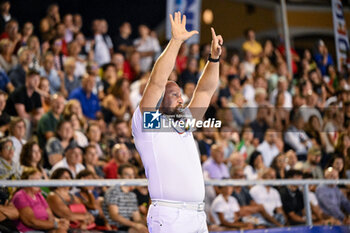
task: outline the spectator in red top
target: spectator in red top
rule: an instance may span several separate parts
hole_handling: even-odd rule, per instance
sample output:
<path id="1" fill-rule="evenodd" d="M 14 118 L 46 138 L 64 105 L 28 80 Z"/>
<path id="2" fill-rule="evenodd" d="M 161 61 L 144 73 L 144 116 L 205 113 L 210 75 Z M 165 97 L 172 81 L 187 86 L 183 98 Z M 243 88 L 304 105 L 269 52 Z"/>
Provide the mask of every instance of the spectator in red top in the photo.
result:
<path id="1" fill-rule="evenodd" d="M 187 57 L 188 51 L 188 47 L 186 43 L 183 43 L 180 48 L 178 55 L 176 59 L 175 68 L 176 66 L 176 71 L 180 74 L 185 70 L 187 66 L 187 62 L 188 56 Z"/>
<path id="2" fill-rule="evenodd" d="M 297 74 L 298 70 L 298 65 L 296 64 L 300 62 L 300 58 L 298 54 L 295 49 L 291 48 L 290 49 L 292 61 L 292 68 L 293 74 Z M 286 57 L 286 53 L 284 44 L 281 44 L 281 45 L 277 47 L 278 51 L 280 52 L 282 56 Z"/>
<path id="3" fill-rule="evenodd" d="M 6 24 L 5 29 L 5 30 L 0 36 L 0 40 L 8 38 L 13 44 L 15 49 L 13 50 L 13 54 L 15 54 L 16 55 L 19 48 L 20 47 L 21 35 L 18 31 L 19 26 L 17 21 L 13 19 L 12 19 Z"/>
<path id="4" fill-rule="evenodd" d="M 107 163 L 103 169 L 103 170 L 105 174 L 105 178 L 110 179 L 115 179 L 119 178 L 118 174 L 117 172 L 120 165 L 129 163 L 128 162 L 130 157 L 130 153 L 126 145 L 122 143 L 123 144 L 115 144 L 113 148 L 111 153 L 112 155 L 112 159 Z"/>

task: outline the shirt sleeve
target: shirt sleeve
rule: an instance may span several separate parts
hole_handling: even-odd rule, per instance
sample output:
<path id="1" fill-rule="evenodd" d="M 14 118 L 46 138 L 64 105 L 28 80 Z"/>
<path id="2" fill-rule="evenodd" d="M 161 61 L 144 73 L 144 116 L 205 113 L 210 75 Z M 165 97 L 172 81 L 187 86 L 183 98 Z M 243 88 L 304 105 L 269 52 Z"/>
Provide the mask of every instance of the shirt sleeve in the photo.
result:
<path id="1" fill-rule="evenodd" d="M 19 210 L 24 208 L 30 206 L 30 205 L 27 200 L 25 196 L 24 195 L 23 191 L 18 191 L 20 192 L 17 192 L 13 198 L 12 203 L 13 201 L 14 206 L 18 209 L 19 209 Z"/>
<path id="2" fill-rule="evenodd" d="M 350 214 L 350 202 L 344 195 L 340 190 L 338 190 L 340 195 L 340 203 L 342 208 L 349 214 Z"/>
<path id="3" fill-rule="evenodd" d="M 344 217 L 345 217 L 344 215 L 338 206 L 334 205 L 332 200 L 330 200 L 330 196 L 328 192 L 328 190 L 324 190 L 324 188 L 320 187 L 316 190 L 316 195 L 320 204 L 321 207 L 325 210 L 326 214 L 327 214 L 331 215 L 339 220 L 343 221 Z"/>
<path id="4" fill-rule="evenodd" d="M 225 202 L 224 204 L 221 200 L 217 199 L 215 200 L 214 201 L 212 207 L 212 211 L 216 213 L 224 213 L 225 211 Z"/>

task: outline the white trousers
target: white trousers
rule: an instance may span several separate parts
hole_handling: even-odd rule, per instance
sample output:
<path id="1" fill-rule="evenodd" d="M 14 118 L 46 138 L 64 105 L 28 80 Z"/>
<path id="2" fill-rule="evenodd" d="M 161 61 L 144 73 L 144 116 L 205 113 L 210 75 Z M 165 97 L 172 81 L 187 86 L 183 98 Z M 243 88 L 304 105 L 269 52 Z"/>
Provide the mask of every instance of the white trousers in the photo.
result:
<path id="1" fill-rule="evenodd" d="M 188 210 L 190 209 L 179 208 L 164 206 L 157 205 L 156 203 L 152 203 L 150 207 L 148 212 L 147 221 L 148 229 L 150 233 L 208 233 L 206 221 L 206 215 L 204 211 Z"/>

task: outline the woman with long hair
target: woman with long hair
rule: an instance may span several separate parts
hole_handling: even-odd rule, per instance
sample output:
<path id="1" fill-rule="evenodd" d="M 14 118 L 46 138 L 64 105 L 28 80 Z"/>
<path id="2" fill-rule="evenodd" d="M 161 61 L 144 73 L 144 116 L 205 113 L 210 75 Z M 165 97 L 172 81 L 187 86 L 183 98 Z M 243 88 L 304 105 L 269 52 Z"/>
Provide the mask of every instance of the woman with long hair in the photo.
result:
<path id="1" fill-rule="evenodd" d="M 20 156 L 20 163 L 22 166 L 24 171 L 25 170 L 29 168 L 36 168 L 40 173 L 41 171 L 42 177 L 43 179 L 47 180 L 48 178 L 47 174 L 43 167 L 43 161 L 42 152 L 37 142 L 33 140 L 29 140 L 26 144 L 23 145 L 22 150 Z"/>

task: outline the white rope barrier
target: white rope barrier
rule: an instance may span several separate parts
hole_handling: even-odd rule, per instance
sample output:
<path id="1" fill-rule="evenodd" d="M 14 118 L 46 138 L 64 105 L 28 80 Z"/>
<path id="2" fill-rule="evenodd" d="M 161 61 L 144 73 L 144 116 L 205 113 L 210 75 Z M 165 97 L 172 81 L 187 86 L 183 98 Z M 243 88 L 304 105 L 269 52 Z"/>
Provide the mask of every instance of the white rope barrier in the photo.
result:
<path id="1" fill-rule="evenodd" d="M 95 186 L 95 187 L 112 186 L 147 186 L 147 179 L 96 179 L 94 180 L 0 180 L 0 187 L 63 187 L 61 186 L 70 187 Z M 285 185 L 316 185 L 325 184 L 346 185 L 350 185 L 350 179 L 329 180 L 319 179 L 314 179 L 294 180 L 290 179 L 270 180 L 246 180 L 226 179 L 224 180 L 205 180 L 205 185 L 210 186 L 250 186 L 258 184 L 261 185 L 284 186 Z"/>

